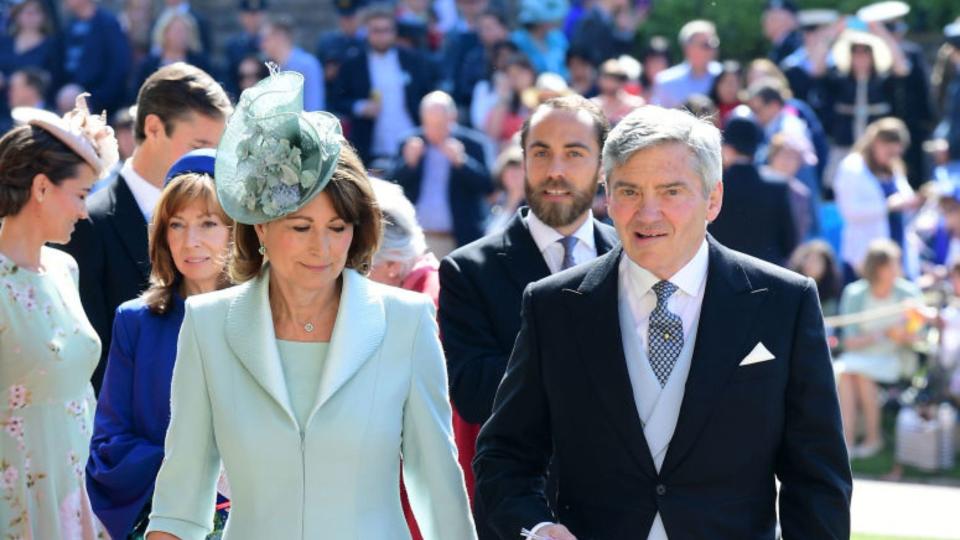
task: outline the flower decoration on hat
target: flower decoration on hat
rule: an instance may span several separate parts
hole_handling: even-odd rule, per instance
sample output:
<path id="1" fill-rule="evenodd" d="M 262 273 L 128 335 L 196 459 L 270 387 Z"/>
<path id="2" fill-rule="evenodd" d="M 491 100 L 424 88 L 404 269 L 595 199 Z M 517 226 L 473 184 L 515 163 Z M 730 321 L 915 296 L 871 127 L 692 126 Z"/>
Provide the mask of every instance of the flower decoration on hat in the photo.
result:
<path id="1" fill-rule="evenodd" d="M 238 222 L 250 224 L 262 223 L 285 216 L 299 209 L 321 191 L 333 174 L 343 140 L 339 120 L 326 112 L 303 112 L 303 77 L 297 72 L 278 72 L 276 65 L 270 65 L 271 75 L 243 93 L 236 110 L 229 120 L 218 150 L 215 164 L 218 193 L 225 211 Z"/>

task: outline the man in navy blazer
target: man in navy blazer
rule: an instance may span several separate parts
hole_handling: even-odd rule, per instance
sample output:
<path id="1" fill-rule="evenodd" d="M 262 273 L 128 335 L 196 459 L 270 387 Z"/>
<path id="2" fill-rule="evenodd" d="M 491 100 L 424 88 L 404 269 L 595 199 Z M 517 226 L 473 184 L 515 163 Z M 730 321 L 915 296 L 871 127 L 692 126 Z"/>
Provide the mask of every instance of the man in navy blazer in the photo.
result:
<path id="1" fill-rule="evenodd" d="M 590 263 L 534 283 L 523 293 L 523 324 L 491 415 L 480 434 L 474 466 L 477 477 L 477 498 L 500 539 L 515 539 L 523 527 L 555 540 L 644 538 L 652 540 L 699 538 L 722 539 L 775 539 L 778 515 L 784 538 L 847 539 L 850 533 L 849 508 L 852 485 L 830 358 L 814 281 L 724 247 L 706 234 L 707 223 L 719 215 L 722 199 L 720 133 L 714 126 L 682 111 L 650 106 L 633 111 L 612 130 L 603 153 L 610 213 L 623 246 Z M 549 508 L 542 486 L 551 455 L 559 488 L 556 510 Z"/>
<path id="2" fill-rule="evenodd" d="M 170 166 L 182 155 L 193 149 L 217 147 L 231 105 L 225 92 L 209 75 L 198 68 L 184 63 L 174 63 L 162 68 L 149 77 L 139 92 L 135 135 L 136 147 L 132 156 L 125 162 L 116 178 L 87 200 L 89 219 L 78 222 L 70 241 L 62 248 L 75 258 L 79 267 L 79 291 L 86 315 L 103 343 L 100 363 L 94 372 L 92 381 L 95 391 L 99 392 L 111 339 L 115 311 L 120 304 L 136 297 L 147 287 L 150 270 L 148 251 L 148 225 Z"/>
<path id="3" fill-rule="evenodd" d="M 363 19 L 367 32 L 367 50 L 345 60 L 338 73 L 339 83 L 331 100 L 332 108 L 349 120 L 348 137 L 368 167 L 373 158 L 392 158 L 399 146 L 400 141 L 419 124 L 419 105 L 422 98 L 435 87 L 436 70 L 429 60 L 416 51 L 396 46 L 397 30 L 393 12 L 389 9 L 373 6 L 364 11 Z"/>

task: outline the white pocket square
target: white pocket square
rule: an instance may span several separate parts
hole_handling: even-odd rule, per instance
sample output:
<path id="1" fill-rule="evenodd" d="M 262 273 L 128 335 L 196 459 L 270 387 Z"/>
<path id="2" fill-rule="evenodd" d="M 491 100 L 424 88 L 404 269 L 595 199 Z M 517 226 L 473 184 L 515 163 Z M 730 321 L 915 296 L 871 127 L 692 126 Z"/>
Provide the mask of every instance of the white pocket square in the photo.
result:
<path id="1" fill-rule="evenodd" d="M 751 352 L 740 362 L 739 366 L 744 366 L 767 361 L 775 359 L 774 355 L 765 347 L 762 343 L 758 342 Z"/>

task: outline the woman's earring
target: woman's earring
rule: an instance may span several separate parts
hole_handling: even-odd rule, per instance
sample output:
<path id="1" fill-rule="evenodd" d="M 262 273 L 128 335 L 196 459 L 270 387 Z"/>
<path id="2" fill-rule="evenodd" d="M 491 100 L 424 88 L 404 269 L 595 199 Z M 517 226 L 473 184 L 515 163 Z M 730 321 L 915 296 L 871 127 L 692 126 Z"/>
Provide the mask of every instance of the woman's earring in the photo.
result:
<path id="1" fill-rule="evenodd" d="M 264 256 L 266 253 L 266 249 L 265 245 L 261 243 L 259 247 L 258 251 L 261 256 Z"/>

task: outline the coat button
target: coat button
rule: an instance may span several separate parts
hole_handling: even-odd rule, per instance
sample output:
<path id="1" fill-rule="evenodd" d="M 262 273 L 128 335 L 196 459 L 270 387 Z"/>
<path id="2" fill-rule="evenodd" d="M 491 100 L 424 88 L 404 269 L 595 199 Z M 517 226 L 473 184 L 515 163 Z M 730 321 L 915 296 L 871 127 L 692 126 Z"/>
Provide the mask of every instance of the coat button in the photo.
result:
<path id="1" fill-rule="evenodd" d="M 655 489 L 658 496 L 663 496 L 665 495 L 667 490 L 665 485 L 661 484 L 658 484 Z"/>

